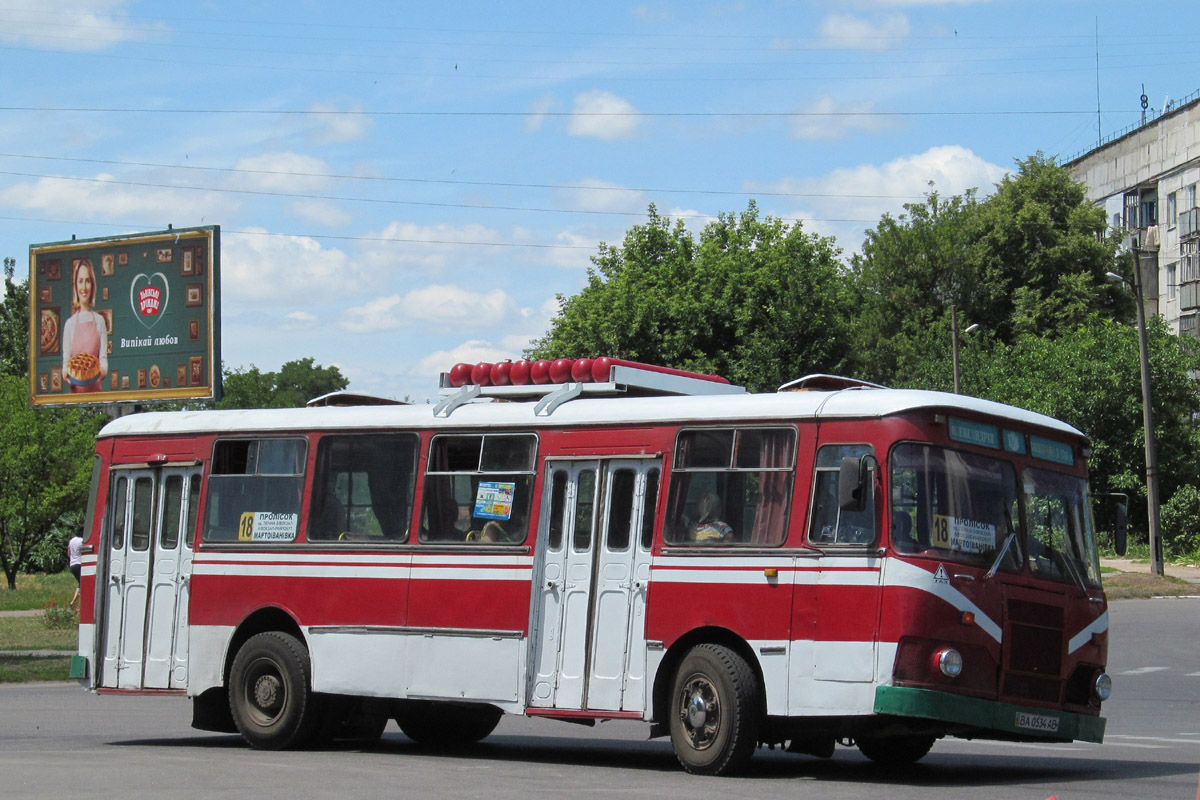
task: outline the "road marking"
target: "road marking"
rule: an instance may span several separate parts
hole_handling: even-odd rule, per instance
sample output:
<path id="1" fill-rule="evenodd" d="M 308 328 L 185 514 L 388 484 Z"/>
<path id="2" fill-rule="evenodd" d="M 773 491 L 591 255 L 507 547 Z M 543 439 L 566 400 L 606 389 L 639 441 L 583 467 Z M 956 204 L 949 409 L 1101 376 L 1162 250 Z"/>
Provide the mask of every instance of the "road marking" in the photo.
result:
<path id="1" fill-rule="evenodd" d="M 1187 739 L 1179 739 L 1163 737 L 1142 736 L 1110 734 L 1105 737 L 1107 741 L 1113 739 L 1120 739 L 1176 743 L 1197 744 L 1197 740 Z"/>
<path id="2" fill-rule="evenodd" d="M 1105 746 L 1110 747 L 1127 747 L 1141 749 L 1171 749 L 1164 745 L 1141 744 L 1130 742 L 1108 742 L 1106 736 Z M 1189 744 L 1193 744 L 1191 741 Z"/>
<path id="3" fill-rule="evenodd" d="M 1159 667 L 1151 666 L 1117 672 L 1116 675 L 1128 676 L 1146 674 L 1166 670 L 1170 667 Z"/>
<path id="4" fill-rule="evenodd" d="M 1189 673 L 1185 676 L 1190 677 L 1200 677 L 1200 672 L 1195 672 L 1191 673 Z"/>

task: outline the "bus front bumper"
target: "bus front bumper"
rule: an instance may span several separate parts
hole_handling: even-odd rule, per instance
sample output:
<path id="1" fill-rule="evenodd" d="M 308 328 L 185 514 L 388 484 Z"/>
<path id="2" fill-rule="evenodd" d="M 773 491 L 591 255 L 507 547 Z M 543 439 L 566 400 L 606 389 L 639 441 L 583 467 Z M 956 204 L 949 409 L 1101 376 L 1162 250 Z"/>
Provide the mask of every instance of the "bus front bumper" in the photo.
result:
<path id="1" fill-rule="evenodd" d="M 960 696 L 933 690 L 881 685 L 876 691 L 874 709 L 875 713 L 935 720 L 968 726 L 980 730 L 978 738 L 985 738 L 987 730 L 997 733 L 997 739 L 1014 737 L 1066 741 L 1102 742 L 1107 720 L 1101 717 L 1036 707 L 1020 706 L 996 701 Z"/>

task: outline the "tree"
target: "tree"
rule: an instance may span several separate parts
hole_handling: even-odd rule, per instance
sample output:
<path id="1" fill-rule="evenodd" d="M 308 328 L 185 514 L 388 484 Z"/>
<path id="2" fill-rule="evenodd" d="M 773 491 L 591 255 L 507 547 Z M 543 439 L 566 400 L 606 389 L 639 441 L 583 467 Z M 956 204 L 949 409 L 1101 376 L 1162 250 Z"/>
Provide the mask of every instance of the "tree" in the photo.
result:
<path id="1" fill-rule="evenodd" d="M 753 390 L 773 390 L 784 382 L 810 372 L 839 370 L 846 359 L 849 300 L 833 240 L 806 233 L 800 223 L 790 226 L 775 218 L 760 219 L 754 202 L 741 215 L 723 214 L 704 228 L 697 243 L 683 223 L 660 216 L 651 204 L 647 223 L 633 226 L 619 248 L 602 244 L 589 269 L 587 285 L 575 297 L 559 297 L 560 309 L 548 333 L 525 354 L 531 358 L 581 357 L 606 355 L 722 375 Z"/>
<path id="2" fill-rule="evenodd" d="M 17 573 L 28 568 L 36 549 L 63 524 L 63 520 L 81 518 L 87 499 L 95 437 L 104 418 L 94 412 L 29 407 L 27 382 L 24 378 L 0 374 L 0 477 L 0 564 L 10 589 L 15 589 Z"/>
<path id="3" fill-rule="evenodd" d="M 868 231 L 862 254 L 853 259 L 854 286 L 862 304 L 854 326 L 860 373 L 864 377 L 894 385 L 919 385 L 928 376 L 930 354 L 936 362 L 950 349 L 950 305 L 956 309 L 961 326 L 978 322 L 990 341 L 1009 345 L 1026 333 L 1052 338 L 1085 324 L 1090 314 L 1125 322 L 1132 318 L 1133 306 L 1127 294 L 1104 278 L 1115 262 L 1117 241 L 1109 232 L 1104 211 L 1088 203 L 1084 188 L 1052 160 L 1039 153 L 1017 163 L 1017 173 L 1004 177 L 991 197 L 978 202 L 973 192 L 946 200 L 932 191 L 922 204 L 908 204 L 898 219 L 886 214 L 875 229 Z M 950 385 L 949 359 L 945 359 L 946 381 Z"/>
<path id="4" fill-rule="evenodd" d="M 3 264 L 5 289 L 3 298 L 0 302 L 0 374 L 22 377 L 28 377 L 29 341 L 29 293 L 27 281 L 16 282 L 14 278 L 16 260 L 10 257 L 4 257 Z"/>
<path id="5" fill-rule="evenodd" d="M 331 392 L 344 390 L 349 383 L 336 366 L 323 367 L 314 363 L 314 359 L 310 357 L 284 363 L 279 372 L 262 372 L 252 364 L 249 369 L 235 368 L 231 370 L 224 367 L 222 399 L 216 404 L 217 408 L 236 409 L 302 407 L 311 399 Z"/>
<path id="6" fill-rule="evenodd" d="M 990 357 L 974 359 L 969 368 L 981 396 L 1044 413 L 1070 423 L 1085 432 L 1092 441 L 1093 452 L 1088 464 L 1094 490 L 1126 492 L 1145 504 L 1144 447 L 1141 406 L 1140 365 L 1136 329 L 1094 317 L 1084 324 L 1053 338 L 1025 334 L 1012 345 L 999 345 Z M 1200 406 L 1200 393 L 1191 375 L 1200 368 L 1200 349 L 1193 339 L 1171 335 L 1160 316 L 1147 326 L 1153 388 L 1153 409 L 1162 495 L 1168 499 L 1182 488 L 1200 483 L 1200 468 L 1194 456 L 1200 444 L 1200 428 L 1194 414 Z"/>

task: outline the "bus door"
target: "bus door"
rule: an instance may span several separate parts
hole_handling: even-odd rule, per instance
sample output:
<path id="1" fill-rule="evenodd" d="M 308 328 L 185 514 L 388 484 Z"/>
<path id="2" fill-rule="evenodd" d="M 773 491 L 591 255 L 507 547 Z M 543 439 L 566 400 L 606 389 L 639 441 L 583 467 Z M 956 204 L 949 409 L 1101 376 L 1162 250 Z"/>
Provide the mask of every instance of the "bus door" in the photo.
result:
<path id="1" fill-rule="evenodd" d="M 113 471 L 107 533 L 108 561 L 104 598 L 102 642 L 104 651 L 99 686 L 107 688 L 131 689 L 148 688 L 182 688 L 186 679 L 186 668 L 180 674 L 179 663 L 187 660 L 186 605 L 192 558 L 191 526 L 185 534 L 183 529 L 194 516 L 199 477 L 199 469 L 156 468 Z"/>
<path id="2" fill-rule="evenodd" d="M 658 482 L 658 462 L 650 460 L 558 461 L 549 464 L 539 533 L 532 660 L 534 664 L 529 705 L 549 708 L 640 711 L 644 707 L 645 663 L 644 612 L 650 561 L 647 520 L 652 520 Z M 647 514 L 647 483 L 653 484 Z"/>

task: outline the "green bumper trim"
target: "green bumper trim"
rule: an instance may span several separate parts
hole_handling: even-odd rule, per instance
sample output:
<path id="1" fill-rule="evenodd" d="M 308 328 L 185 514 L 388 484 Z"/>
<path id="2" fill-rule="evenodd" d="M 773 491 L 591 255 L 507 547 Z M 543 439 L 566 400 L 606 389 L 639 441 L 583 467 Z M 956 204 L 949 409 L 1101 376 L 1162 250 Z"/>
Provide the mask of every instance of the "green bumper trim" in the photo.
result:
<path id="1" fill-rule="evenodd" d="M 88 677 L 88 661 L 86 657 L 81 655 L 74 655 L 71 657 L 69 677 L 73 679 L 84 679 Z"/>
<path id="2" fill-rule="evenodd" d="M 877 687 L 874 708 L 875 713 L 937 720 L 1024 736 L 1042 737 L 1055 740 L 1075 740 L 1099 743 L 1103 741 L 1106 720 L 1100 717 L 1035 707 L 1020 706 L 996 701 L 960 696 L 932 690 L 889 686 Z"/>

